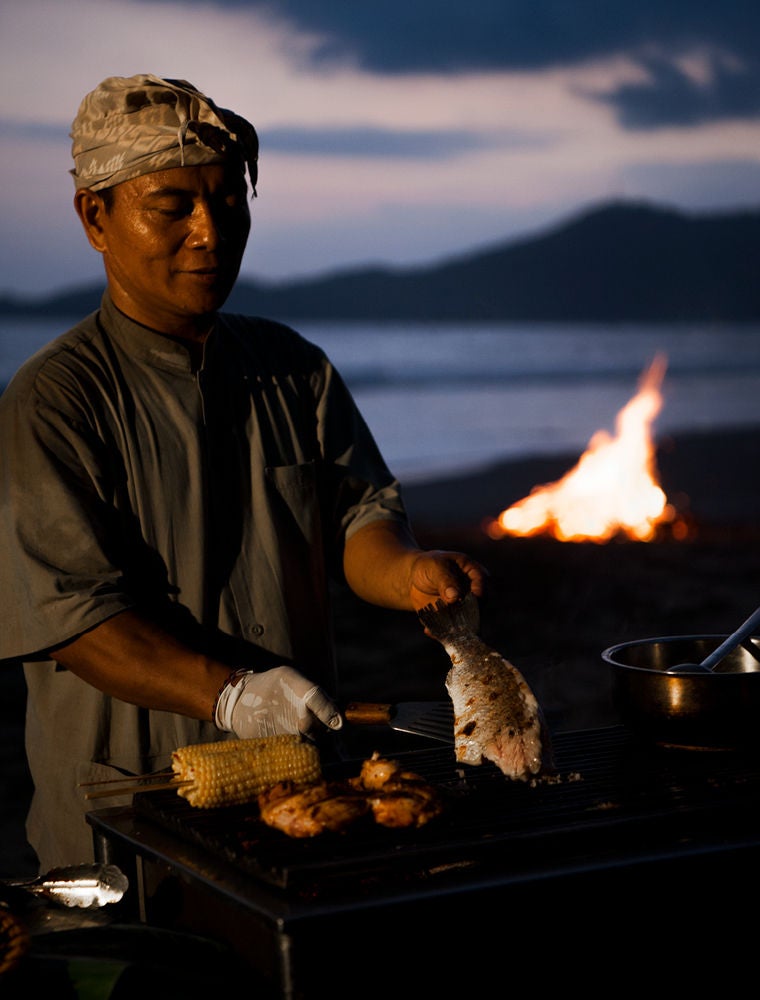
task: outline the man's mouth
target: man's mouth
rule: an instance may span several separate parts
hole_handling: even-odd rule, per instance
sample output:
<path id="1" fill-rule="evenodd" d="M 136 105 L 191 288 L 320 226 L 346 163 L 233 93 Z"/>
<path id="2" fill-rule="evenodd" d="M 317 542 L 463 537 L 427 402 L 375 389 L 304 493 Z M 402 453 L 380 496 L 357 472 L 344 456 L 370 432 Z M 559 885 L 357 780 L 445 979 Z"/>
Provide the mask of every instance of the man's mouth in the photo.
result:
<path id="1" fill-rule="evenodd" d="M 185 271 L 184 273 L 196 279 L 200 280 L 211 281 L 219 279 L 223 274 L 223 269 L 219 267 L 210 267 Z"/>

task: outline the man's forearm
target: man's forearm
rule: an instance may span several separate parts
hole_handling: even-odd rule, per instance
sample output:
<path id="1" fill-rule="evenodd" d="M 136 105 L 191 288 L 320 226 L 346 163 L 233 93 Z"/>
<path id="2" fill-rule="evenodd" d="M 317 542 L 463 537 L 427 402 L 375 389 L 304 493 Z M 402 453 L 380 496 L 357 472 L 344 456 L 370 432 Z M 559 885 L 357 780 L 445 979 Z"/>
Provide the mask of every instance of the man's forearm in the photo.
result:
<path id="1" fill-rule="evenodd" d="M 199 719 L 209 719 L 216 693 L 230 671 L 230 667 L 185 647 L 170 635 L 131 609 L 114 616 L 62 647 L 50 652 L 51 658 L 102 692 L 126 702 L 147 708 L 168 711 Z"/>
<path id="2" fill-rule="evenodd" d="M 344 551 L 344 572 L 349 586 L 361 598 L 376 605 L 399 610 L 412 610 L 411 591 L 412 565 L 421 552 L 412 535 L 404 525 L 388 520 L 374 522 L 360 529 L 346 543 Z"/>

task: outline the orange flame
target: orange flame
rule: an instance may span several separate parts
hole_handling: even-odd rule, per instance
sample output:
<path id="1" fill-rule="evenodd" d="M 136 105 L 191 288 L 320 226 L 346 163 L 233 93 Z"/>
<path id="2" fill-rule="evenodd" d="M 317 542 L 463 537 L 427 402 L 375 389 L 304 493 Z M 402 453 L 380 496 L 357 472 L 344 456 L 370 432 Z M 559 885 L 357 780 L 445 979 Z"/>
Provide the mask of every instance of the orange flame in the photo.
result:
<path id="1" fill-rule="evenodd" d="M 552 535 L 560 541 L 588 541 L 605 542 L 621 534 L 633 540 L 648 541 L 654 537 L 657 525 L 673 520 L 674 512 L 658 482 L 655 464 L 655 449 L 650 434 L 651 425 L 663 406 L 660 388 L 666 368 L 666 358 L 659 353 L 641 376 L 638 392 L 617 415 L 615 437 L 602 430 L 596 431 L 575 467 L 555 483 L 534 487 L 528 496 L 501 512 L 497 519 L 486 525 L 486 531 L 493 539 L 508 535 L 528 536 L 541 533 Z"/>

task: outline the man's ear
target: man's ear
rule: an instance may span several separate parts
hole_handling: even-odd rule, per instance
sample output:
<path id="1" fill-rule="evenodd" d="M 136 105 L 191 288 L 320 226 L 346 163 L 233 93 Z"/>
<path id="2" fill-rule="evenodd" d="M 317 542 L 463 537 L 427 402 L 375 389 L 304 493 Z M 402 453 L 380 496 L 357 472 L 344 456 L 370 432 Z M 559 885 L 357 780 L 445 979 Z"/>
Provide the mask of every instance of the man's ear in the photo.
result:
<path id="1" fill-rule="evenodd" d="M 88 189 L 78 189 L 74 197 L 74 207 L 81 221 L 89 242 L 94 249 L 102 253 L 105 248 L 103 221 L 107 213 L 102 199 L 99 194 Z"/>

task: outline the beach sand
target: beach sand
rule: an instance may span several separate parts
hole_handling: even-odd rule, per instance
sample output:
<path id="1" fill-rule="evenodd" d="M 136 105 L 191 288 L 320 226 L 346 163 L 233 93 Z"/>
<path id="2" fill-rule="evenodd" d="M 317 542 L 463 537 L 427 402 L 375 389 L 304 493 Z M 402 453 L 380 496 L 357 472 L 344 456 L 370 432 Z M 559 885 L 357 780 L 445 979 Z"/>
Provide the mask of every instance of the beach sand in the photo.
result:
<path id="1" fill-rule="evenodd" d="M 612 703 L 610 677 L 600 655 L 609 646 L 628 640 L 667 635 L 726 634 L 735 629 L 760 602 L 760 429 L 678 435 L 658 442 L 658 463 L 661 485 L 690 525 L 691 536 L 680 542 L 665 534 L 653 542 L 563 543 L 546 537 L 489 539 L 481 525 L 539 485 L 555 481 L 574 466 L 579 456 L 569 455 L 507 462 L 470 474 L 407 487 L 404 494 L 421 544 L 466 551 L 489 569 L 489 593 L 481 608 L 481 637 L 520 668 L 540 701 L 554 732 L 611 726 L 619 721 Z M 449 661 L 441 646 L 425 636 L 414 615 L 367 606 L 342 589 L 335 589 L 336 633 L 342 676 L 339 698 L 378 701 L 443 699 Z M 24 691 L 19 671 L 8 667 L 0 677 L 0 878 L 34 872 L 33 860 L 25 844 L 22 826 L 30 789 L 22 747 Z"/>

